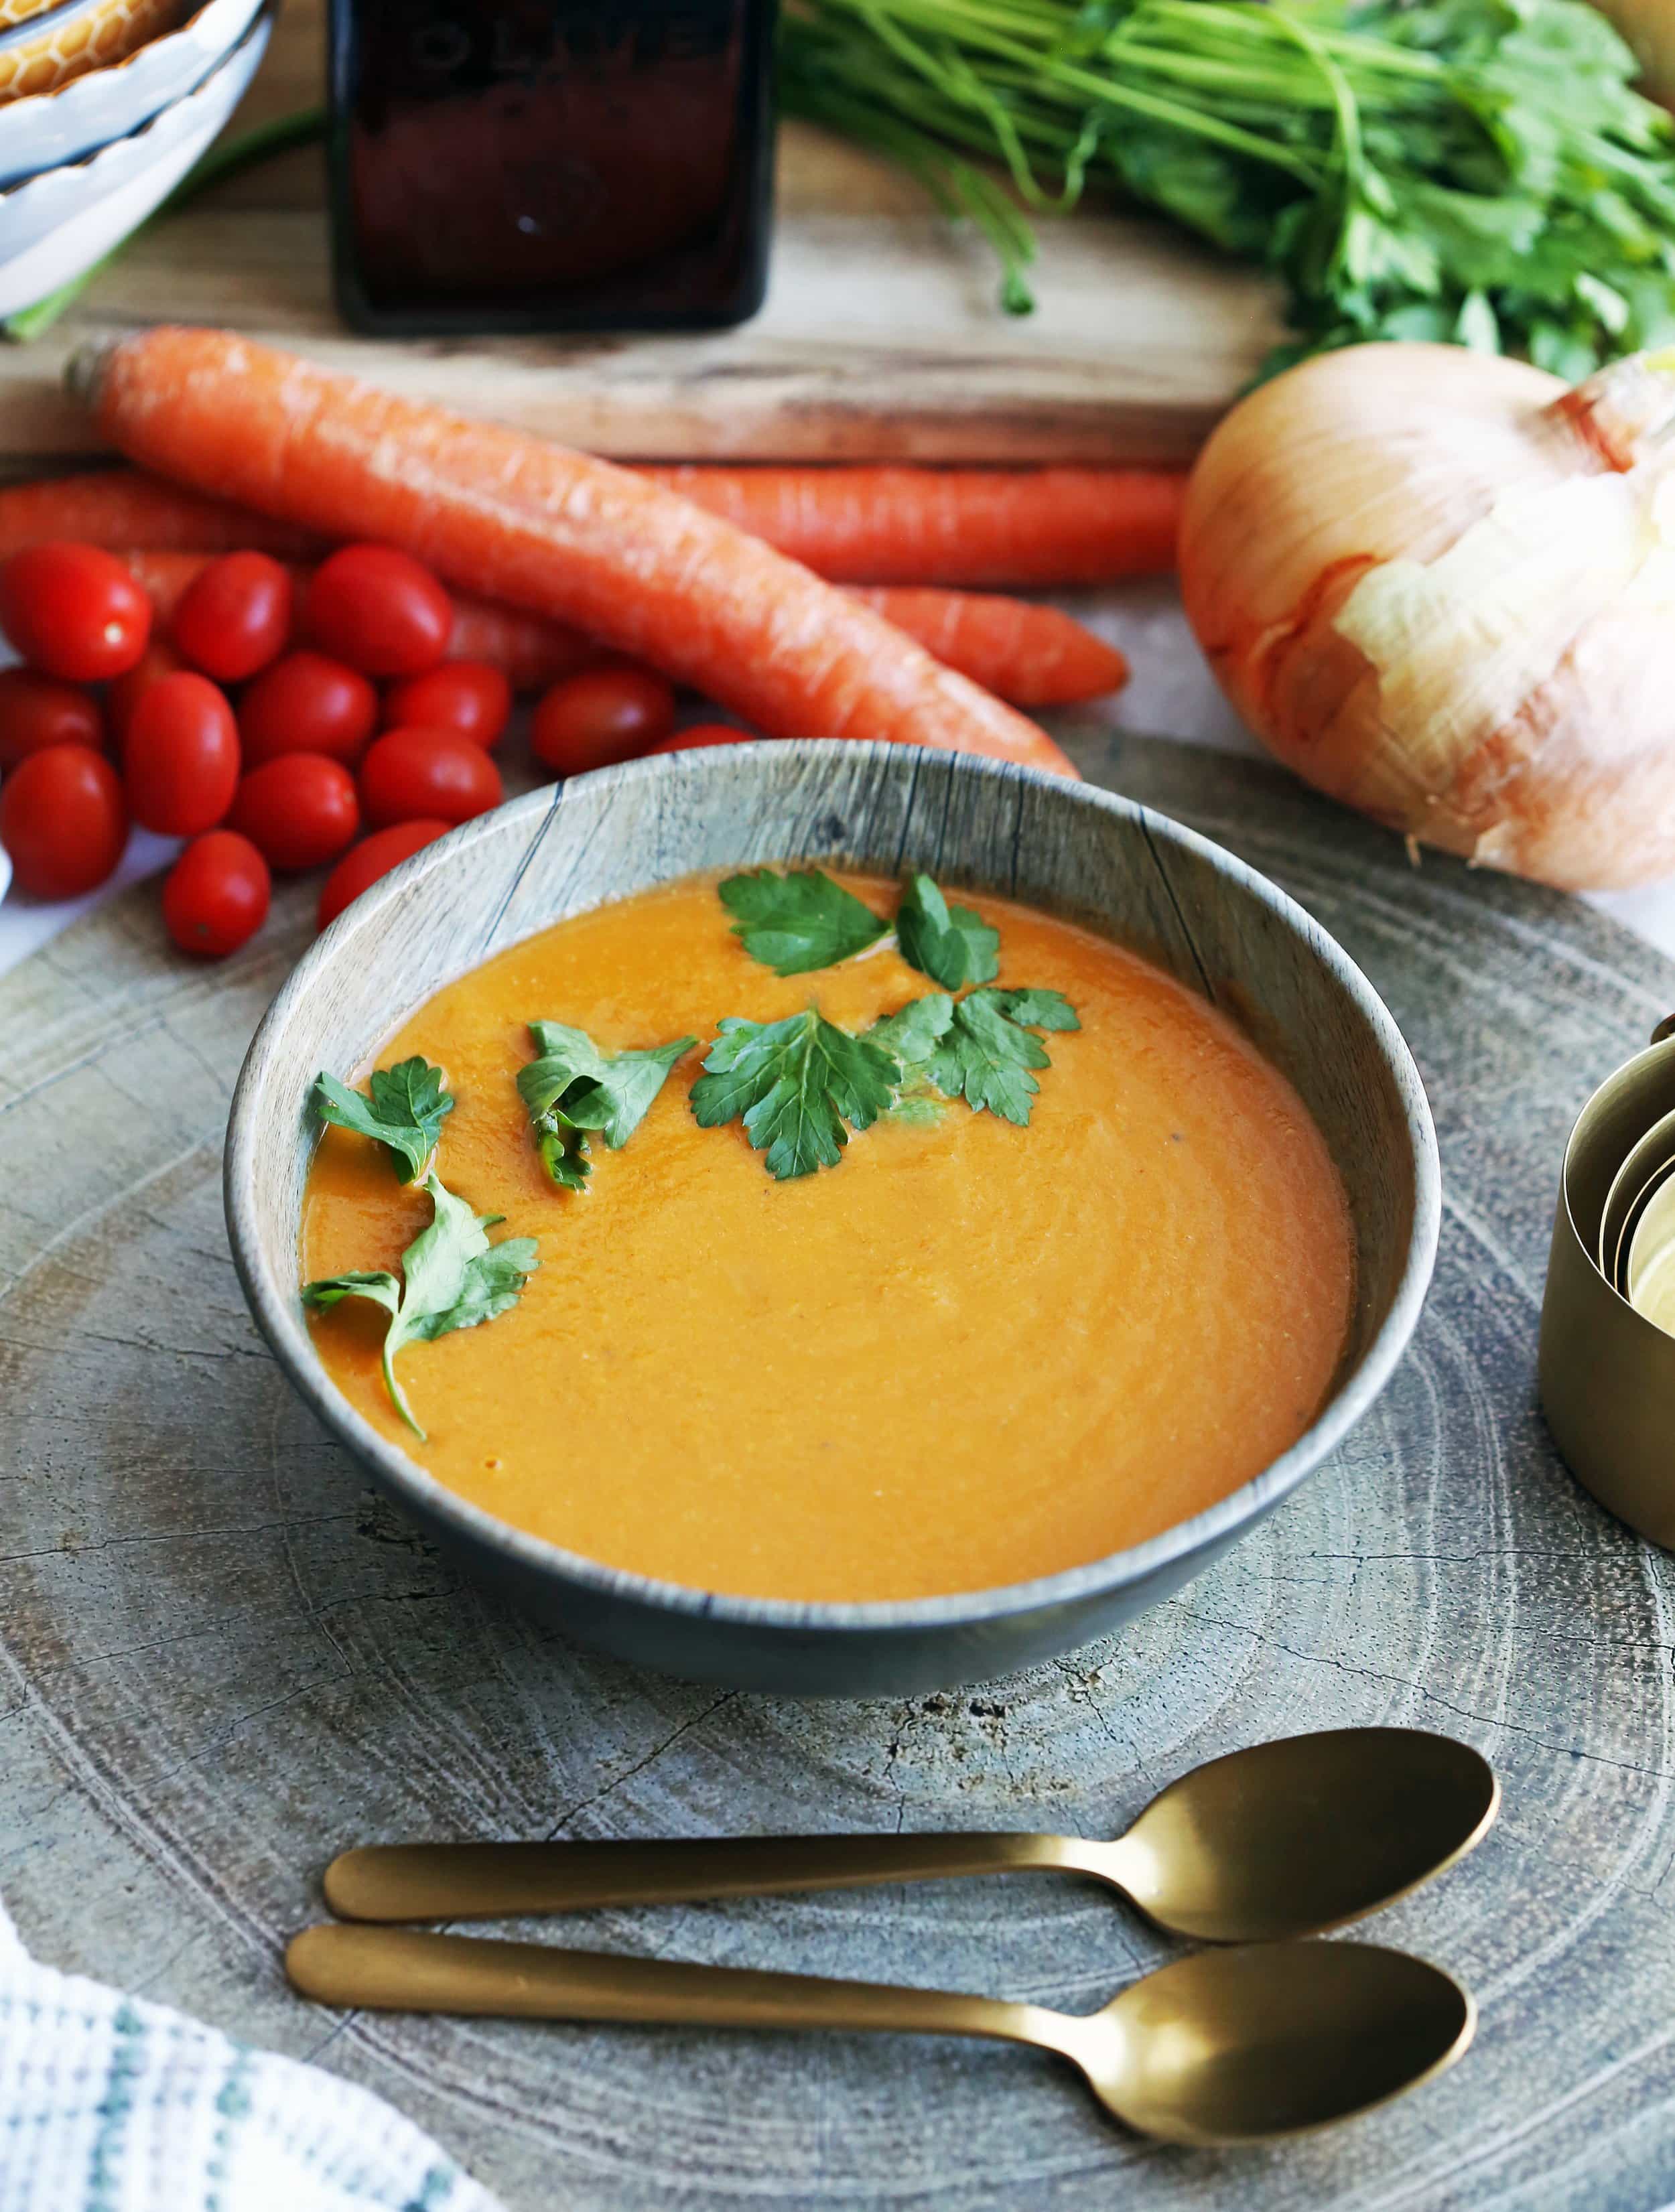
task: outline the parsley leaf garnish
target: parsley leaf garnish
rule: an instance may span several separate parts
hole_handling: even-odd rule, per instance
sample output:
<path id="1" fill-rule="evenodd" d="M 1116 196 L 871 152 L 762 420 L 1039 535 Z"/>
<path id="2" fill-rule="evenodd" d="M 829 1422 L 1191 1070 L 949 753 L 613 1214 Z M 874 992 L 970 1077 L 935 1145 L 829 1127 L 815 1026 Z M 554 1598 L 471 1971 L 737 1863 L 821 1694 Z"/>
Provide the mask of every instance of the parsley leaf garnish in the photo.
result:
<path id="1" fill-rule="evenodd" d="M 1050 1066 L 1049 1055 L 1032 1030 L 1067 1030 L 1081 1027 L 1074 1010 L 1060 993 L 1047 991 L 1004 991 L 984 989 L 954 1002 L 951 1024 L 931 1052 L 924 1072 L 929 1081 L 951 1098 L 963 1097 L 974 1111 L 989 1110 L 1020 1127 L 1029 1124 L 1032 1101 L 1040 1088 L 1032 1072 Z"/>
<path id="2" fill-rule="evenodd" d="M 534 1238 L 512 1238 L 491 1246 L 485 1232 L 503 1217 L 476 1215 L 469 1203 L 447 1190 L 432 1171 L 421 1185 L 433 1202 L 434 1218 L 402 1255 L 402 1280 L 387 1270 L 351 1272 L 309 1283 L 301 1293 L 307 1306 L 326 1310 L 350 1297 L 362 1297 L 385 1308 L 390 1316 L 383 1345 L 382 1370 L 387 1393 L 397 1411 L 422 1441 L 425 1436 L 393 1371 L 394 1357 L 407 1342 L 430 1340 L 493 1318 L 514 1306 L 539 1262 Z"/>
<path id="3" fill-rule="evenodd" d="M 940 1121 L 945 1110 L 943 1100 L 935 1093 L 929 1082 L 928 1063 L 935 1048 L 953 1023 L 953 1001 L 946 993 L 927 994 L 898 1011 L 875 1022 L 864 1035 L 895 1055 L 901 1070 L 901 1085 L 890 1110 L 890 1119 L 901 1124 L 928 1125 Z"/>
<path id="4" fill-rule="evenodd" d="M 893 1054 L 909 1076 L 925 1064 L 953 1021 L 953 1002 L 947 994 L 936 991 L 917 999 L 894 1014 L 882 1018 L 866 1032 L 867 1037 Z"/>
<path id="5" fill-rule="evenodd" d="M 540 1158 L 553 1182 L 576 1191 L 582 1188 L 589 1171 L 587 1132 L 600 1131 L 610 1150 L 620 1149 L 641 1122 L 676 1061 L 697 1042 L 689 1035 L 657 1048 L 605 1054 L 583 1030 L 551 1022 L 535 1021 L 528 1024 L 539 1057 L 519 1072 L 518 1088 L 527 1109 Z"/>
<path id="6" fill-rule="evenodd" d="M 911 878 L 898 914 L 895 930 L 903 959 L 949 991 L 991 981 L 998 971 L 999 933 L 969 907 L 950 906 L 931 877 L 917 872 Z"/>
<path id="7" fill-rule="evenodd" d="M 1081 1027 L 1075 1007 L 1057 991 L 1025 988 L 988 991 L 975 995 L 992 1001 L 1007 1019 L 1017 1024 L 1051 1032 L 1076 1031 Z"/>
<path id="8" fill-rule="evenodd" d="M 454 1100 L 443 1088 L 442 1071 L 421 1057 L 411 1057 L 387 1070 L 374 1071 L 368 1080 L 369 1098 L 323 1072 L 316 1077 L 312 1100 L 324 1120 L 384 1145 L 405 1182 L 415 1182 L 438 1145 L 444 1119 L 454 1109 Z"/>
<path id="9" fill-rule="evenodd" d="M 716 1127 L 741 1118 L 750 1144 L 766 1154 L 765 1165 L 777 1178 L 790 1179 L 839 1164 L 850 1127 L 863 1131 L 891 1107 L 902 1075 L 897 1054 L 867 1038 L 851 1036 L 811 1009 L 770 1024 L 725 1017 L 691 1095 L 693 1112 L 701 1127 Z"/>
<path id="10" fill-rule="evenodd" d="M 854 895 L 819 869 L 788 872 L 783 876 L 764 869 L 727 878 L 717 887 L 721 900 L 735 918 L 734 931 L 750 956 L 783 977 L 831 966 L 868 948 L 888 933 L 889 926 Z"/>

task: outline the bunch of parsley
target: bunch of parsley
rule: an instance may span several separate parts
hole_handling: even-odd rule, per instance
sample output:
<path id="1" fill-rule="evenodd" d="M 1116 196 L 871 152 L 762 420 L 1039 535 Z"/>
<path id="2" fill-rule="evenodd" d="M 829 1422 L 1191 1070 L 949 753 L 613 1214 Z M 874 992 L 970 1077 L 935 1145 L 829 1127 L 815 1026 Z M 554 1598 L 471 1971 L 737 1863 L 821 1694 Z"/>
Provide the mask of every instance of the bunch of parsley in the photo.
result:
<path id="1" fill-rule="evenodd" d="M 1434 338 L 1524 356 L 1571 379 L 1622 353 L 1675 339 L 1675 131 L 1666 113 L 1635 93 L 1635 58 L 1587 0 L 790 0 L 782 28 L 781 94 L 788 108 L 881 149 L 911 170 L 945 210 L 975 220 L 1001 256 L 1009 308 L 1032 307 L 1025 272 L 1035 246 L 1028 216 L 1074 206 L 1090 185 L 1158 209 L 1229 252 L 1269 266 L 1283 281 L 1296 342 L 1270 362 L 1270 371 L 1317 350 L 1378 338 Z M 963 156 L 969 152 L 1000 162 L 1011 189 Z"/>

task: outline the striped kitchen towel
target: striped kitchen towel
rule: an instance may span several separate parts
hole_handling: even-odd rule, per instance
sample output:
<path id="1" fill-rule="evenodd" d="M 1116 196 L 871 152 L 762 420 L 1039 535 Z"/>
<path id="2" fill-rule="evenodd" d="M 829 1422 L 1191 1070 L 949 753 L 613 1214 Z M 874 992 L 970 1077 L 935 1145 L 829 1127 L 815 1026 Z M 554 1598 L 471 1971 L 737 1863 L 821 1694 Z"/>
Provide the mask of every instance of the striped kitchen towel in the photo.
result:
<path id="1" fill-rule="evenodd" d="M 0 1907 L 0 2212 L 497 2212 L 493 2200 L 415 2127 L 368 2092 L 286 2057 L 253 2051 L 174 2011 L 35 1963 Z"/>

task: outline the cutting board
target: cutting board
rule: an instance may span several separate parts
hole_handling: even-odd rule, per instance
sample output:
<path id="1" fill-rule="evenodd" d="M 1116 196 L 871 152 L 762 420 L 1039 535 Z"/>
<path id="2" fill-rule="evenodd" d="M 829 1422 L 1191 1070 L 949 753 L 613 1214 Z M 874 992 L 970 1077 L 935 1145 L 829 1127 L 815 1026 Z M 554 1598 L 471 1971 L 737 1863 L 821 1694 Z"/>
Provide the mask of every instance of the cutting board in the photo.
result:
<path id="1" fill-rule="evenodd" d="M 996 269 L 984 242 L 935 216 L 911 183 L 841 142 L 798 125 L 783 132 L 771 288 L 763 313 L 736 331 L 659 337 L 377 343 L 347 334 L 331 303 L 321 155 L 311 149 L 248 174 L 137 238 L 47 337 L 25 349 L 0 349 L 0 471 L 34 474 L 50 458 L 88 453 L 95 443 L 79 410 L 58 388 L 66 355 L 87 337 L 165 319 L 229 325 L 412 394 L 620 457 L 1008 461 L 1186 460 L 1279 336 L 1267 280 L 1196 246 L 1161 223 L 1092 215 L 1043 222 L 1035 315 L 1011 318 L 998 307 Z M 322 0 L 288 0 L 261 76 L 232 127 L 293 111 L 321 97 Z"/>
<path id="2" fill-rule="evenodd" d="M 374 2087 L 431 2130 L 518 2212 L 1654 2212 L 1675 2177 L 1672 1565 L 1591 1503 L 1561 1468 L 1532 1401 L 1537 1316 L 1562 1145 L 1576 1104 L 1675 1003 L 1675 966 L 1574 900 L 1431 856 L 1415 871 L 1400 842 L 1258 764 L 1158 743 L 1084 738 L 1072 746 L 1085 773 L 1191 822 L 1279 879 L 1336 933 L 1386 996 L 1412 1045 L 1436 1109 L 1447 1200 L 1435 1284 L 1411 1347 L 1378 1407 L 1325 1467 L 1215 1569 L 1123 1634 L 1014 1677 L 947 1695 L 813 1705 L 668 1681 L 578 1650 L 458 1578 L 314 1423 L 268 1355 L 241 1299 L 222 1229 L 219 1158 L 228 1093 L 251 1030 L 306 936 L 309 886 L 286 886 L 268 933 L 219 968 L 187 965 L 168 952 L 150 885 L 88 917 L 0 984 L 0 1891 L 34 1951 Z M 1242 1743 L 1297 1730 L 1382 1722 L 1450 1731 L 1488 1753 L 1506 1789 L 1501 1823 L 1470 1862 L 1359 1931 L 1437 1960 L 1471 1984 L 1483 2008 L 1477 2045 L 1446 2079 L 1349 2128 L 1258 2154 L 1166 2152 L 1116 2130 L 1065 2068 L 1033 2053 L 923 2039 L 708 2034 L 322 2013 L 286 1991 L 280 1945 L 319 1914 L 321 1866 L 352 1842 L 423 1836 L 630 1836 L 962 1825 L 1117 1833 L 1173 1775 Z M 1091 2010 L 1171 1948 L 1093 1886 L 1032 1878 L 584 1916 L 521 1932 L 606 1949 L 919 1982 Z"/>

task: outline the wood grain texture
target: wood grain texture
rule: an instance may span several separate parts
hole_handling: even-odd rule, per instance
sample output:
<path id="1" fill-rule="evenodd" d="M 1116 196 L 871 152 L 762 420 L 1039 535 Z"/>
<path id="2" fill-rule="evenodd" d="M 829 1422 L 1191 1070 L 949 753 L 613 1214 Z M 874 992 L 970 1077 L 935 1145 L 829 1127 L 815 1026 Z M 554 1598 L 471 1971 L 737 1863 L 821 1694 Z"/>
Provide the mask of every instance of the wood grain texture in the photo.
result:
<path id="1" fill-rule="evenodd" d="M 773 271 L 767 307 L 739 331 L 680 337 L 379 343 L 351 337 L 338 322 L 330 296 L 321 155 L 310 150 L 255 171 L 137 239 L 47 337 L 27 348 L 0 349 L 0 472 L 40 473 L 52 459 L 93 453 L 97 440 L 59 382 L 67 355 L 87 337 L 166 319 L 224 324 L 420 398 L 618 457 L 999 461 L 1187 459 L 1277 337 L 1273 289 L 1259 276 L 1195 246 L 1161 224 L 1091 214 L 1043 225 L 1036 315 L 1017 319 L 998 308 L 996 266 L 982 242 L 935 217 L 913 186 L 868 155 L 802 125 L 783 133 Z M 321 96 L 321 0 L 288 0 L 262 72 L 231 129 L 292 111 Z"/>
<path id="2" fill-rule="evenodd" d="M 1427 859 L 1258 767 L 1183 749 L 1089 738 L 1081 765 L 1220 838 L 1296 892 L 1368 969 L 1413 1042 L 1437 1109 L 1448 1201 L 1438 1279 L 1413 1349 L 1380 1406 L 1338 1456 L 1220 1567 L 1115 1640 L 969 1693 L 822 1707 L 690 1687 L 584 1656 L 457 1583 L 315 1428 L 253 1336 L 226 1254 L 218 1189 L 221 1121 L 247 1035 L 302 939 L 307 892 L 289 894 L 267 942 L 216 971 L 171 965 L 146 890 L 72 930 L 0 986 L 0 1888 L 40 1955 L 167 1999 L 374 2086 L 436 2132 L 521 2212 L 775 2206 L 1224 2212 L 1655 2212 L 1675 2183 L 1670 1566 L 1593 1505 L 1558 1466 L 1532 1401 L 1536 1315 L 1560 1152 L 1575 1105 L 1675 1002 L 1675 968 L 1581 906 L 1530 886 Z M 1465 1978 L 1483 2006 L 1479 2045 L 1448 2080 L 1341 2133 L 1254 2156 L 1178 2154 L 1124 2139 L 1046 2059 L 950 2043 L 711 2036 L 320 2015 L 285 1994 L 278 1942 L 314 1914 L 322 1863 L 350 1841 L 423 1835 L 627 1835 L 965 1824 L 1116 1832 L 1160 1784 L 1197 1759 L 1279 1732 L 1377 1720 L 1446 1728 L 1487 1752 L 1506 1784 L 1502 1822 L 1466 1867 L 1368 1926 Z M 1166 1948 L 1099 1892 L 1019 1881 L 588 1917 L 569 1940 L 696 1959 L 906 1978 L 1089 2009 Z"/>

